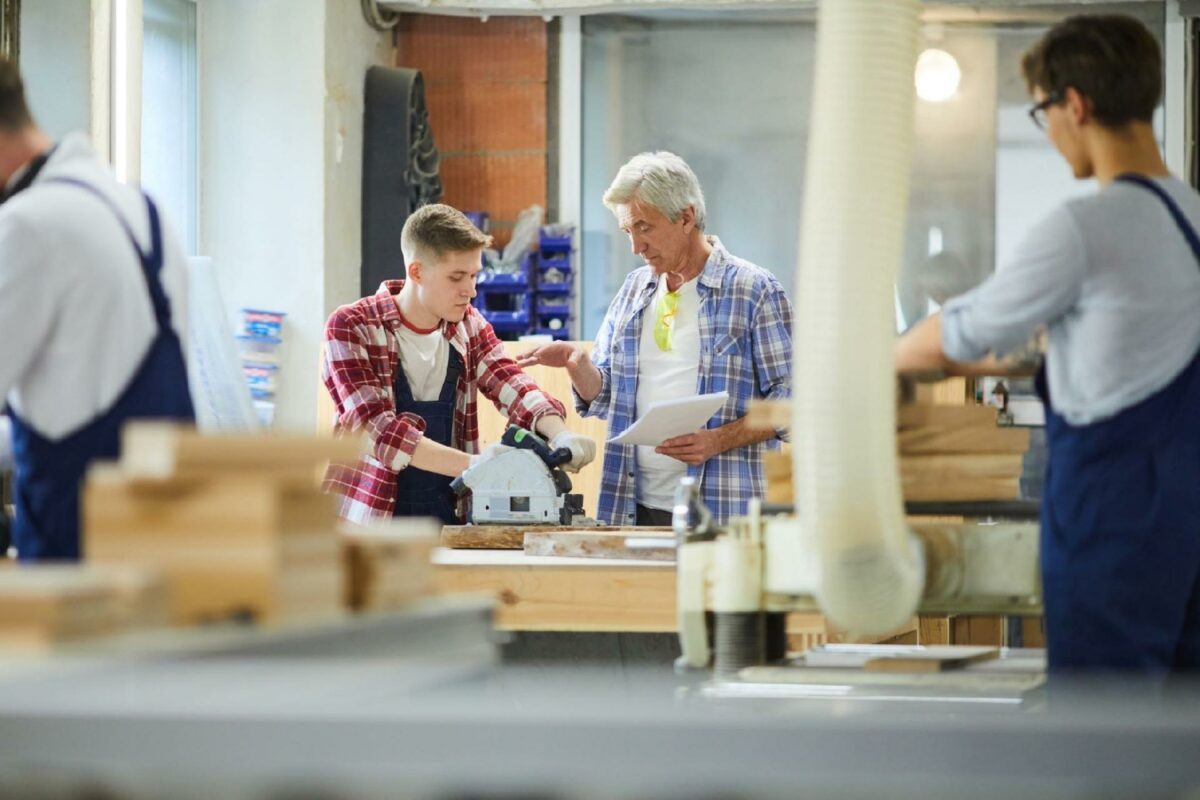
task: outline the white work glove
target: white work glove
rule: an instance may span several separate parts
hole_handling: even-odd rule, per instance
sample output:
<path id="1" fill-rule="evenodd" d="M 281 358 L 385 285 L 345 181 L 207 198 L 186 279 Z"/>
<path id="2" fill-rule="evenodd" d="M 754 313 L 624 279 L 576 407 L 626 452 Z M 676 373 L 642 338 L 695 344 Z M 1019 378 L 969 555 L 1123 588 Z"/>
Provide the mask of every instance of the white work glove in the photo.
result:
<path id="1" fill-rule="evenodd" d="M 487 446 L 482 452 L 475 454 L 471 454 L 469 462 L 469 469 L 473 468 L 514 448 L 499 443 L 495 443 Z"/>
<path id="2" fill-rule="evenodd" d="M 573 432 L 569 430 L 562 430 L 549 441 L 549 446 L 552 451 L 561 448 L 568 448 L 572 454 L 572 459 L 562 467 L 569 471 L 576 472 L 595 459 L 596 453 L 596 445 L 593 439 Z"/>

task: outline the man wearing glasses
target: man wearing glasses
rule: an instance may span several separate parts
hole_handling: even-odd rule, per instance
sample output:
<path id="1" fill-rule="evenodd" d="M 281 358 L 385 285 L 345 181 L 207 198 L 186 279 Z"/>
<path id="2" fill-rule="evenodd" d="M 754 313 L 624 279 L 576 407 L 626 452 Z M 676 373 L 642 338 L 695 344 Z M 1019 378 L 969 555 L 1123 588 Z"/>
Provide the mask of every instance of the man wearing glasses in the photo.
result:
<path id="1" fill-rule="evenodd" d="M 702 498 L 719 523 L 745 512 L 748 499 L 766 495 L 762 459 L 765 447 L 777 447 L 785 432 L 748 430 L 744 418 L 751 398 L 785 399 L 791 396 L 791 304 L 778 280 L 766 271 L 729 253 L 715 236 L 705 235 L 705 201 L 696 175 L 683 160 L 670 152 L 640 153 L 621 168 L 603 199 L 645 265 L 629 274 L 604 319 L 591 355 L 565 342 L 539 347 L 517 360 L 520 365 L 544 364 L 568 369 L 580 413 L 608 419 L 610 437 L 623 432 L 654 402 L 726 390 L 730 398 L 703 430 L 664 441 L 659 447 L 607 444 L 604 460 L 598 516 L 609 524 L 670 525 L 676 485 L 685 474 L 699 478 Z"/>
<path id="2" fill-rule="evenodd" d="M 1123 16 L 1079 16 L 1057 25 L 1023 57 L 1022 70 L 1036 102 L 1030 113 L 1079 178 L 1095 178 L 1101 187 L 1096 195 L 1070 200 L 1031 231 L 1013 259 L 977 288 L 952 301 L 897 342 L 897 363 L 901 372 L 940 369 L 997 374 L 997 365 L 967 364 L 1011 352 L 1042 326 L 1048 331 L 1048 351 L 1037 381 L 1045 406 L 1049 458 L 1041 522 L 1042 565 L 1049 664 L 1052 672 L 1120 670 L 1151 675 L 1200 667 L 1200 354 L 1200 196 L 1166 170 L 1151 123 L 1162 89 L 1162 61 L 1157 42 L 1139 22 Z"/>

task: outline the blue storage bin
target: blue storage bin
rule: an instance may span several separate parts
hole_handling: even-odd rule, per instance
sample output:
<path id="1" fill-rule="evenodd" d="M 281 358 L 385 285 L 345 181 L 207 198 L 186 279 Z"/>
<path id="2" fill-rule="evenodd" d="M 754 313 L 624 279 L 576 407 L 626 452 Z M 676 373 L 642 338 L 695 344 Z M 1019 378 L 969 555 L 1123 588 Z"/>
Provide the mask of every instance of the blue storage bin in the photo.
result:
<path id="1" fill-rule="evenodd" d="M 539 233 L 539 248 L 543 253 L 550 252 L 570 252 L 572 249 L 572 242 L 573 236 L 571 232 L 565 235 L 558 235 L 548 234 L 544 227 Z"/>
<path id="2" fill-rule="evenodd" d="M 474 226 L 482 232 L 486 234 L 489 228 L 489 213 L 482 211 L 464 211 L 463 213 Z"/>
<path id="3" fill-rule="evenodd" d="M 548 254 L 543 252 L 539 258 L 538 268 L 543 272 L 549 269 L 557 269 L 565 271 L 569 271 L 572 266 L 572 257 L 570 253 L 558 253 Z"/>
<path id="4" fill-rule="evenodd" d="M 570 315 L 572 308 L 572 297 L 568 294 L 549 294 L 551 295 L 540 294 L 537 298 L 536 309 L 538 316 L 547 315 L 561 316 Z"/>
<path id="5" fill-rule="evenodd" d="M 513 293 L 506 295 L 498 292 L 484 297 L 478 308 L 481 314 L 492 326 L 496 331 L 511 332 L 525 332 L 529 329 L 533 316 L 533 296 L 527 293 Z"/>
<path id="6" fill-rule="evenodd" d="M 570 334 L 569 327 L 565 327 L 558 329 L 553 329 L 541 327 L 534 328 L 533 332 L 537 334 L 546 335 L 556 340 L 570 340 Z"/>
<path id="7" fill-rule="evenodd" d="M 487 270 L 481 271 L 476 281 L 476 288 L 478 292 L 509 292 L 522 291 L 531 284 L 533 254 L 528 254 L 521 260 L 519 270 L 514 273 L 495 272 Z"/>

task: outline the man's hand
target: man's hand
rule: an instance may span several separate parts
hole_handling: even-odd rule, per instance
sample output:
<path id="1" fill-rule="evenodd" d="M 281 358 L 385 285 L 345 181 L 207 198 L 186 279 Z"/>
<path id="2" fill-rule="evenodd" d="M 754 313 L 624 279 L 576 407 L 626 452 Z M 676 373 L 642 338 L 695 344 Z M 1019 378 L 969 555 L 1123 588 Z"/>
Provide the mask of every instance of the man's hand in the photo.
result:
<path id="1" fill-rule="evenodd" d="M 568 471 L 576 472 L 594 460 L 596 453 L 596 444 L 593 439 L 567 430 L 563 430 L 554 436 L 548 443 L 552 451 L 561 448 L 566 448 L 572 452 L 571 461 L 562 466 Z"/>
<path id="2" fill-rule="evenodd" d="M 700 430 L 696 432 L 668 439 L 655 448 L 655 452 L 669 456 L 690 465 L 700 465 L 725 450 L 721 428 Z"/>
<path id="3" fill-rule="evenodd" d="M 558 368 L 567 368 L 578 364 L 583 354 L 582 350 L 566 342 L 557 342 L 539 346 L 527 352 L 517 356 L 516 361 L 519 367 L 523 368 L 536 365 L 541 365 Z"/>

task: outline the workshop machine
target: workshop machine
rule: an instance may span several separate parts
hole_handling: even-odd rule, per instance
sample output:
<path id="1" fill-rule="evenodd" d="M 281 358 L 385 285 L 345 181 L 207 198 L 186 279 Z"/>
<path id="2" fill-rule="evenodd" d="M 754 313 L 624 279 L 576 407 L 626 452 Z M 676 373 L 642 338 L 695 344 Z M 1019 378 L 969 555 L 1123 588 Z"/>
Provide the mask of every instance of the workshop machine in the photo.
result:
<path id="1" fill-rule="evenodd" d="M 510 449 L 469 469 L 451 483 L 451 487 L 459 497 L 466 495 L 466 519 L 469 524 L 529 524 L 570 525 L 583 516 L 582 494 L 571 494 L 572 482 L 561 466 L 572 459 L 568 448 L 551 450 L 546 442 L 535 434 L 517 426 L 509 426 L 499 442 Z"/>

